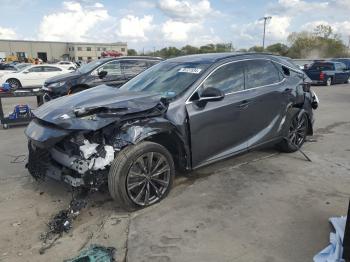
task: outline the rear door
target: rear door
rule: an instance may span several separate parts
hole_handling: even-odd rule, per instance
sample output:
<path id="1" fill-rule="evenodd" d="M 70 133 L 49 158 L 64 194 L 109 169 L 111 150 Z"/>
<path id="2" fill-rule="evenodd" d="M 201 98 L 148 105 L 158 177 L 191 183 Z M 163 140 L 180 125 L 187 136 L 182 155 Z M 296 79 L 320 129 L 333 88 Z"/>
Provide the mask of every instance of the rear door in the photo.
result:
<path id="1" fill-rule="evenodd" d="M 250 60 L 245 62 L 246 78 L 246 96 L 250 101 L 249 107 L 246 110 L 246 116 L 250 121 L 250 125 L 248 130 L 250 138 L 248 144 L 249 147 L 255 146 L 271 140 L 278 136 L 279 127 L 282 121 L 293 89 L 286 84 L 284 77 L 272 61 L 263 59 L 259 59 L 257 60 Z"/>
<path id="2" fill-rule="evenodd" d="M 218 67 L 201 85 L 188 103 L 187 101 L 186 107 L 188 114 L 191 137 L 192 165 L 196 167 L 201 165 L 247 149 L 249 135 L 249 129 L 253 123 L 251 119 L 247 116 L 247 109 L 249 102 L 244 91 L 244 66 L 242 62 L 234 62 Z M 202 92 L 209 87 L 214 87 L 221 90 L 226 94 L 222 101 L 209 102 L 200 107 L 196 101 Z"/>

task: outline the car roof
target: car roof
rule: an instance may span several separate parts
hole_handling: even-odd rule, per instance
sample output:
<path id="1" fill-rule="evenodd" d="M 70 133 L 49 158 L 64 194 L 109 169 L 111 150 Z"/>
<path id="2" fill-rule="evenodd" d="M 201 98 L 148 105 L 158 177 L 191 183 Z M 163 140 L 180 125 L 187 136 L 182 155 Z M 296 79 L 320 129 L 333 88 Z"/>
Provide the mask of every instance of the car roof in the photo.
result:
<path id="1" fill-rule="evenodd" d="M 284 59 L 280 56 L 278 56 L 268 53 L 259 53 L 253 52 L 255 53 L 243 52 L 228 52 L 224 53 L 213 53 L 199 54 L 182 56 L 170 59 L 168 59 L 168 61 L 177 62 L 181 62 L 208 63 L 213 63 L 230 58 L 238 57 L 243 56 L 253 56 L 251 57 L 257 56 L 261 57 L 266 56 L 280 59 Z"/>
<path id="2" fill-rule="evenodd" d="M 118 57 L 110 57 L 98 59 L 104 61 L 116 60 L 133 59 L 137 59 L 144 60 L 142 59 L 149 60 L 158 60 L 160 61 L 165 60 L 163 58 L 150 56 L 122 56 Z"/>

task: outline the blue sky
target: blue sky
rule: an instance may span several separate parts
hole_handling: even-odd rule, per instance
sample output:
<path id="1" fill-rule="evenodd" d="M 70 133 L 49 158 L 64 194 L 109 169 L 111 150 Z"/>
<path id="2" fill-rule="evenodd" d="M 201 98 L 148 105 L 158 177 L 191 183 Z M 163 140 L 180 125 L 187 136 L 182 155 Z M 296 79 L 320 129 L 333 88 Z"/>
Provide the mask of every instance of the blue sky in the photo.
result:
<path id="1" fill-rule="evenodd" d="M 109 42 L 126 41 L 131 48 L 150 50 L 171 45 L 179 47 L 190 44 L 198 46 L 209 43 L 227 43 L 232 42 L 235 48 L 245 48 L 255 45 L 261 45 L 263 25 L 259 18 L 270 14 L 272 18 L 267 27 L 267 44 L 278 42 L 288 43 L 287 36 L 293 31 L 311 30 L 319 24 L 327 24 L 332 26 L 335 32 L 342 35 L 343 39 L 347 42 L 350 32 L 350 0 L 270 0 L 266 1 L 216 0 L 135 0 L 127 1 L 105 0 L 49 0 L 0 0 L 1 19 L 0 24 L 0 39 L 23 39 L 69 41 L 82 41 Z"/>

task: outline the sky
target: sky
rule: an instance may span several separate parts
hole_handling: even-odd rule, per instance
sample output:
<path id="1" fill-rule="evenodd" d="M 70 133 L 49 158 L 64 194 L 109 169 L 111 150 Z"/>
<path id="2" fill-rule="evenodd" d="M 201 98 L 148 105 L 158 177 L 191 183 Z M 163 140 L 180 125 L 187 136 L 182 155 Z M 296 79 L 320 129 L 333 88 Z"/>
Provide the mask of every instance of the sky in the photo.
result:
<path id="1" fill-rule="evenodd" d="M 341 35 L 345 43 L 348 43 L 350 32 L 350 0 L 269 0 L 265 1 L 251 0 L 133 0 L 126 1 L 106 0 L 0 0 L 1 17 L 0 22 L 0 39 L 18 39 L 58 41 L 127 42 L 129 48 L 148 51 L 169 46 L 181 47 L 187 44 L 198 46 L 210 43 L 232 43 L 235 49 L 245 48 L 257 45 L 262 45 L 263 25 L 262 17 L 271 15 L 272 19 L 267 23 L 266 46 L 278 42 L 288 44 L 287 38 L 290 33 L 305 30 L 311 30 L 319 24 L 331 25 L 335 32 Z"/>

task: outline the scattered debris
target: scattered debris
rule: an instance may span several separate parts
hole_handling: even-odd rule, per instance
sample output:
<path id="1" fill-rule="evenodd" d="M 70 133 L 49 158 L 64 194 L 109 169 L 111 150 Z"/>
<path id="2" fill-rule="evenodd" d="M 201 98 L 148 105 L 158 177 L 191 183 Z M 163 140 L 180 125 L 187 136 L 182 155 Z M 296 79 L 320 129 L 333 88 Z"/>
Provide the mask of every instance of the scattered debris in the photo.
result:
<path id="1" fill-rule="evenodd" d="M 114 254 L 116 250 L 114 247 L 106 247 L 98 245 L 92 245 L 87 249 L 82 251 L 76 258 L 65 260 L 65 262 L 110 262 L 115 261 L 114 258 Z"/>
<path id="2" fill-rule="evenodd" d="M 46 250 L 52 247 L 58 239 L 62 236 L 64 232 L 67 233 L 72 227 L 72 223 L 75 218 L 80 214 L 80 210 L 86 207 L 87 203 L 85 199 L 81 198 L 75 198 L 73 192 L 73 198 L 68 208 L 60 211 L 49 221 L 47 225 L 48 227 L 48 231 L 42 234 L 40 238 L 43 242 L 43 247 L 39 251 L 40 254 L 44 254 Z"/>
<path id="3" fill-rule="evenodd" d="M 12 163 L 22 163 L 26 160 L 27 156 L 25 155 L 12 155 L 8 154 L 8 156 L 9 156 L 13 159 L 9 162 Z"/>

